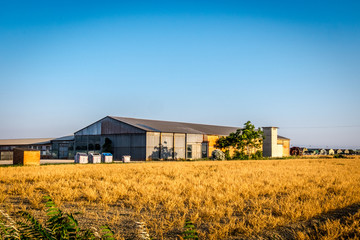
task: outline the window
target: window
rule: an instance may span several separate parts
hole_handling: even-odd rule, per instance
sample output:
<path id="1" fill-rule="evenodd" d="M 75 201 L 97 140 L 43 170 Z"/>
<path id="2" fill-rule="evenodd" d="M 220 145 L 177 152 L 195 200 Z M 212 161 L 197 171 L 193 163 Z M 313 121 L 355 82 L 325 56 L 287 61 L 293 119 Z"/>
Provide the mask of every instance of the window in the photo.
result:
<path id="1" fill-rule="evenodd" d="M 192 145 L 187 145 L 187 152 L 186 157 L 190 159 L 192 158 Z"/>
<path id="2" fill-rule="evenodd" d="M 207 158 L 208 156 L 208 143 L 202 143 L 202 158 Z"/>

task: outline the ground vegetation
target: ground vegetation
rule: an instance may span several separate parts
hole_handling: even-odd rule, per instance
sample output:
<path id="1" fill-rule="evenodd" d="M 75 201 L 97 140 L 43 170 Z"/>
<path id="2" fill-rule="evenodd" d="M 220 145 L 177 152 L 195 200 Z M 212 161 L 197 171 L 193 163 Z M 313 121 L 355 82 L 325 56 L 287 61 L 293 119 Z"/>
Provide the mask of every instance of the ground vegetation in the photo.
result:
<path id="1" fill-rule="evenodd" d="M 186 231 L 183 227 L 189 224 L 199 239 L 271 239 L 276 236 L 280 239 L 338 239 L 359 238 L 360 194 L 360 158 L 350 159 L 305 159 L 242 161 L 151 162 L 127 164 L 58 165 L 19 167 L 0 167 L 0 209 L 16 219 L 16 212 L 27 211 L 38 219 L 40 223 L 45 223 L 46 219 L 41 217 L 44 210 L 43 195 L 50 196 L 65 213 L 76 213 L 80 228 L 90 228 L 107 224 L 114 232 L 117 239 L 141 239 L 141 236 L 149 236 L 153 239 L 181 239 Z"/>

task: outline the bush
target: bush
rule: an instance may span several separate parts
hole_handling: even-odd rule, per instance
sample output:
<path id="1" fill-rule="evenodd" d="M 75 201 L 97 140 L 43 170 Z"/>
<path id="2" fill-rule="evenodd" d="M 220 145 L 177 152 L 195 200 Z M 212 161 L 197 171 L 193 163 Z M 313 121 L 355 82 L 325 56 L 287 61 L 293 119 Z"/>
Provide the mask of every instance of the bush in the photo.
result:
<path id="1" fill-rule="evenodd" d="M 262 151 L 258 150 L 259 151 L 255 151 L 257 152 L 251 155 L 251 159 L 258 160 L 259 160 L 263 158 Z"/>
<path id="2" fill-rule="evenodd" d="M 212 153 L 212 159 L 215 160 L 225 160 L 225 153 L 217 149 L 215 149 Z"/>
<path id="3" fill-rule="evenodd" d="M 47 210 L 46 210 L 48 218 L 45 224 L 40 223 L 31 213 L 24 211 L 20 211 L 19 213 L 23 220 L 16 222 L 7 214 L 0 210 L 0 239 L 70 239 L 74 240 L 91 239 L 100 239 L 113 240 L 114 238 L 113 233 L 108 226 L 101 226 L 102 234 L 100 234 L 89 229 L 81 229 L 78 225 L 77 221 L 72 214 L 65 213 L 58 208 L 49 196 L 45 196 L 44 199 L 47 200 L 46 205 Z"/>
<path id="4" fill-rule="evenodd" d="M 231 159 L 230 152 L 229 150 L 225 150 L 224 154 L 225 152 L 225 159 Z"/>
<path id="5" fill-rule="evenodd" d="M 237 160 L 248 160 L 249 158 L 249 156 L 245 154 L 244 153 L 239 151 L 235 151 L 232 159 Z"/>

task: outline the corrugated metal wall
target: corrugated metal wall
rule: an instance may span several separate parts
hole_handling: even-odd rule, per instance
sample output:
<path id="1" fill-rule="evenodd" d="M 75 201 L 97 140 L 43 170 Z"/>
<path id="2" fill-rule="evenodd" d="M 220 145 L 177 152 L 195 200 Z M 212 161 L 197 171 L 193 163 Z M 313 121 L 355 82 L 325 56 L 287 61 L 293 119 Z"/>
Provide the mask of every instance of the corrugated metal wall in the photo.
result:
<path id="1" fill-rule="evenodd" d="M 185 159 L 186 149 L 186 143 L 185 138 L 186 134 L 176 133 L 174 134 L 175 146 L 175 158 L 181 159 Z"/>
<path id="2" fill-rule="evenodd" d="M 160 157 L 160 133 L 158 132 L 147 132 L 146 135 L 146 159 L 159 159 Z"/>
<path id="3" fill-rule="evenodd" d="M 172 133 L 146 132 L 146 159 L 183 159 L 188 158 L 193 159 L 202 158 L 201 147 L 203 139 L 203 134 L 194 134 Z M 187 155 L 188 152 L 191 155 Z"/>
<path id="4" fill-rule="evenodd" d="M 101 121 L 99 121 L 95 123 L 75 133 L 75 136 L 88 135 L 100 135 L 101 133 Z"/>
<path id="5" fill-rule="evenodd" d="M 105 141 L 105 138 L 109 138 L 112 142 L 113 149 L 114 153 L 113 158 L 114 156 L 114 160 L 121 160 L 123 155 L 129 155 L 131 156 L 131 160 L 145 160 L 146 158 L 146 135 L 145 133 L 143 134 L 124 134 L 108 135 L 104 135 L 100 138 L 102 138 L 102 143 L 106 142 Z"/>
<path id="6" fill-rule="evenodd" d="M 141 133 L 145 133 L 145 131 L 141 129 L 134 127 L 125 123 L 120 122 L 114 119 L 110 118 L 106 117 L 108 118 L 104 118 L 101 122 L 101 134 L 104 135 L 109 134 L 113 135 L 114 134 L 124 134 Z"/>

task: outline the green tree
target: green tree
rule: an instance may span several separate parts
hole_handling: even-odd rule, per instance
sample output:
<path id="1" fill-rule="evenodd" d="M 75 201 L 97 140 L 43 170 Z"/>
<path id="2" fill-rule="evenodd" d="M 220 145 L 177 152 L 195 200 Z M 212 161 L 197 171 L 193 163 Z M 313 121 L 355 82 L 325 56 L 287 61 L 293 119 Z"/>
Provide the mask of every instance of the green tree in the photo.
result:
<path id="1" fill-rule="evenodd" d="M 245 150 L 248 156 L 250 156 L 251 149 L 252 150 L 257 149 L 261 147 L 263 139 L 264 139 L 263 133 L 260 129 L 256 130 L 254 125 L 249 121 L 247 121 L 244 125 L 244 129 L 237 129 L 235 133 L 230 133 L 229 136 L 225 137 L 220 137 L 217 141 L 215 145 L 215 147 L 222 149 L 227 149 L 230 147 L 237 149 L 240 153 L 245 154 Z"/>

